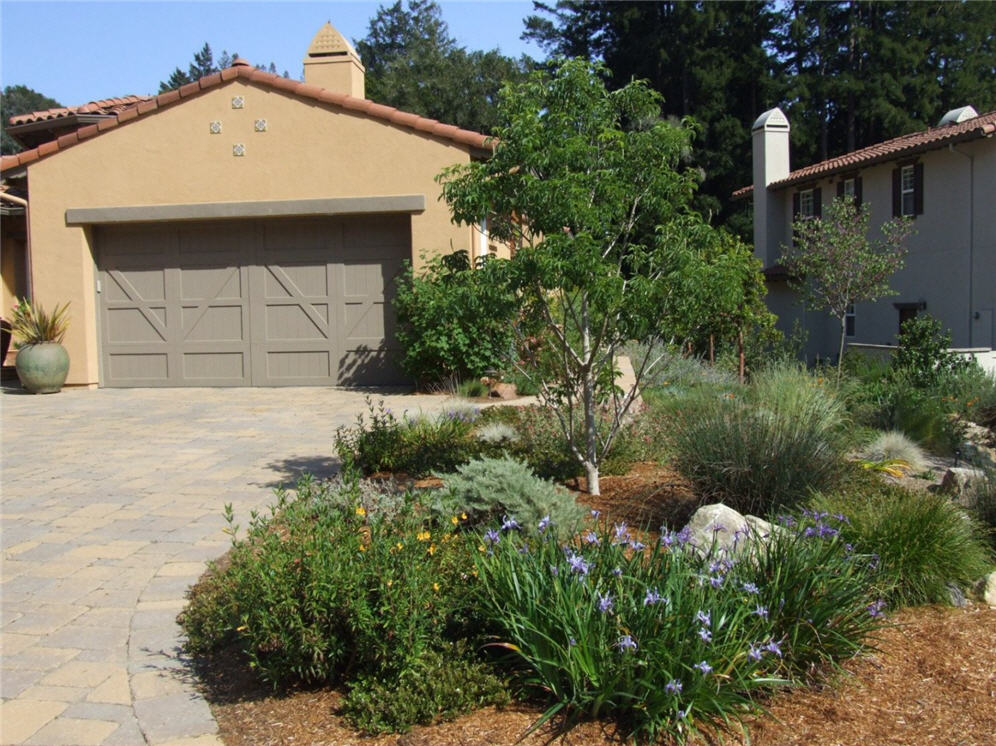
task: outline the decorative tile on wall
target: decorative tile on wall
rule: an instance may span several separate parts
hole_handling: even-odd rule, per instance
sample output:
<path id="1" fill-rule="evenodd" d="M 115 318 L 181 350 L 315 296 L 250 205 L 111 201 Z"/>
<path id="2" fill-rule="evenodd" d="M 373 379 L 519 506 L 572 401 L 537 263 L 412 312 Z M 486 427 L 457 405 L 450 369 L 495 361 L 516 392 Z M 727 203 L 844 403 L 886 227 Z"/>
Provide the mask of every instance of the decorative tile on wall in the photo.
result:
<path id="1" fill-rule="evenodd" d="M 267 132 L 267 119 L 256 119 L 254 125 L 255 132 Z"/>
<path id="2" fill-rule="evenodd" d="M 216 120 L 210 122 L 209 126 L 209 130 L 211 134 L 222 134 L 222 125 L 221 121 Z"/>
<path id="3" fill-rule="evenodd" d="M 245 148 L 244 144 L 240 143 L 233 144 L 233 156 L 240 157 L 245 155 Z"/>
<path id="4" fill-rule="evenodd" d="M 231 105 L 233 109 L 243 109 L 245 105 L 245 100 L 244 96 L 236 96 L 231 99 Z"/>

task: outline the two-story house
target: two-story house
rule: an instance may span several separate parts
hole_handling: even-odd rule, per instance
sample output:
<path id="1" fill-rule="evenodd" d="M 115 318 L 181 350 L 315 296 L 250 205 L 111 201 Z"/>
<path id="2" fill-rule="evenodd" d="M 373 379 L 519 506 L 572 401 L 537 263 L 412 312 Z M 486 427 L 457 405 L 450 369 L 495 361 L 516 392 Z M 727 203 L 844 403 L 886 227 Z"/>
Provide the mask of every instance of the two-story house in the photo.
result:
<path id="1" fill-rule="evenodd" d="M 905 267 L 894 275 L 889 285 L 898 293 L 875 302 L 856 303 L 846 321 L 848 344 L 894 345 L 901 322 L 924 311 L 938 319 L 951 331 L 953 347 L 992 350 L 996 345 L 996 180 L 996 111 L 980 115 L 967 106 L 948 112 L 935 127 L 879 143 L 795 170 L 790 169 L 790 123 L 778 108 L 763 113 L 753 125 L 753 185 L 734 192 L 734 198 L 753 197 L 755 253 L 763 263 L 769 291 L 769 308 L 779 316 L 779 328 L 786 332 L 801 324 L 807 334 L 806 359 L 836 359 L 839 323 L 825 312 L 806 312 L 779 261 L 792 239 L 792 221 L 799 216 L 820 216 L 822 208 L 837 196 L 848 196 L 869 207 L 871 231 L 877 235 L 880 225 L 895 216 L 907 216 L 914 221 L 915 234 L 908 240 Z"/>

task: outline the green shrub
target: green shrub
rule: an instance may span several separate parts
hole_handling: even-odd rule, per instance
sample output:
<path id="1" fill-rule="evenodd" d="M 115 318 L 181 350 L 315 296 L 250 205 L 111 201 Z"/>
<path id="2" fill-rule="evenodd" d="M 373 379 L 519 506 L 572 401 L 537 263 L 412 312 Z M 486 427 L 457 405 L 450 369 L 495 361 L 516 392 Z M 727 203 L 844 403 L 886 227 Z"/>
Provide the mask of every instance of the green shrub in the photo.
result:
<path id="1" fill-rule="evenodd" d="M 510 406 L 500 406 L 482 410 L 479 428 L 494 422 L 507 424 L 514 428 L 517 434 L 516 441 L 503 446 L 497 451 L 492 451 L 493 455 L 508 454 L 529 465 L 538 476 L 557 481 L 564 481 L 579 474 L 580 466 L 570 450 L 556 415 L 550 408 L 541 406 L 514 407 Z"/>
<path id="2" fill-rule="evenodd" d="M 403 349 L 402 367 L 424 385 L 448 380 L 478 378 L 491 369 L 500 370 L 514 346 L 512 322 L 517 310 L 515 296 L 507 291 L 499 276 L 502 270 L 501 262 L 487 261 L 473 269 L 465 250 L 428 259 L 424 271 L 416 277 L 409 265 L 398 281 L 394 306 L 398 319 L 397 338 Z"/>
<path id="3" fill-rule="evenodd" d="M 924 312 L 906 321 L 901 326 L 898 342 L 898 348 L 891 362 L 893 369 L 904 371 L 914 386 L 923 389 L 934 388 L 941 382 L 970 366 L 972 362 L 948 351 L 951 343 L 950 332 L 945 332 L 940 322 Z"/>
<path id="4" fill-rule="evenodd" d="M 910 491 L 880 482 L 876 490 L 817 496 L 810 502 L 814 510 L 824 513 L 845 515 L 849 521 L 841 526 L 842 537 L 857 551 L 878 558 L 875 582 L 881 593 L 894 606 L 949 602 L 948 584 L 967 588 L 991 568 L 991 558 L 979 525 L 944 495 L 928 492 Z"/>
<path id="5" fill-rule="evenodd" d="M 457 388 L 457 394 L 462 397 L 471 398 L 476 398 L 487 397 L 490 391 L 489 387 L 478 378 L 471 378 L 466 380 L 461 381 Z"/>
<path id="6" fill-rule="evenodd" d="M 982 467 L 982 478 L 972 481 L 967 498 L 970 512 L 981 524 L 992 547 L 996 550 L 996 467 L 990 465 Z"/>
<path id="7" fill-rule="evenodd" d="M 364 677 L 352 685 L 345 699 L 342 712 L 358 729 L 368 733 L 405 732 L 414 724 L 428 724 L 452 719 L 459 715 L 489 705 L 504 705 L 511 700 L 503 680 L 497 676 L 487 664 L 473 659 L 462 644 L 444 652 L 428 652 L 399 674 L 384 678 Z"/>
<path id="8" fill-rule="evenodd" d="M 844 407 L 828 387 L 802 370 L 783 366 L 757 374 L 751 386 L 717 395 L 711 391 L 691 392 L 678 403 L 673 440 L 675 463 L 682 472 L 696 483 L 704 495 L 715 498 L 743 513 L 767 514 L 773 507 L 792 504 L 804 498 L 808 490 L 831 487 L 841 475 L 842 456 L 846 440 Z"/>
<path id="9" fill-rule="evenodd" d="M 361 412 L 354 427 L 339 427 L 336 431 L 334 441 L 335 452 L 343 463 L 353 464 L 366 475 L 385 471 L 416 477 L 426 476 L 434 470 L 449 471 L 476 455 L 480 449 L 477 439 L 473 437 L 474 423 L 478 415 L 476 410 L 464 408 L 451 409 L 434 417 L 422 415 L 399 419 L 381 403 L 375 407 L 368 397 L 367 402 L 368 410 L 366 418 Z"/>
<path id="10" fill-rule="evenodd" d="M 508 657 L 509 670 L 516 679 L 548 704 L 544 719 L 561 712 L 572 723 L 583 716 L 616 718 L 636 739 L 650 741 L 668 734 L 683 740 L 701 724 L 720 730 L 757 706 L 756 694 L 802 675 L 813 662 L 835 660 L 854 653 L 879 623 L 866 584 L 866 562 L 847 555 L 841 542 L 829 534 L 779 533 L 761 561 L 732 562 L 724 556 L 704 556 L 688 545 L 687 533 L 669 533 L 647 550 L 621 525 L 610 529 L 602 524 L 565 547 L 548 536 L 526 538 L 515 532 L 490 531 L 483 540 L 489 550 L 476 555 L 480 576 L 480 603 Z"/>
<path id="11" fill-rule="evenodd" d="M 520 370 L 516 369 L 507 377 L 509 383 L 515 384 L 517 396 L 535 396 L 539 394 L 539 389 L 535 382 L 528 376 L 523 374 Z"/>
<path id="12" fill-rule="evenodd" d="M 350 681 L 362 676 L 386 677 L 409 669 L 426 653 L 443 650 L 463 616 L 472 564 L 466 544 L 458 539 L 454 522 L 430 523 L 409 495 L 406 505 L 391 518 L 384 511 L 370 515 L 362 504 L 355 473 L 338 486 L 323 485 L 310 480 L 299 481 L 295 498 L 281 492 L 269 515 L 253 515 L 245 537 L 237 540 L 232 525 L 233 543 L 227 559 L 191 594 L 191 604 L 180 617 L 189 653 L 206 654 L 234 643 L 262 679 L 277 687 L 299 683 Z"/>
<path id="13" fill-rule="evenodd" d="M 562 531 L 571 531 L 583 513 L 567 490 L 537 476 L 523 463 L 507 456 L 500 458 L 484 458 L 472 460 L 451 474 L 440 475 L 444 486 L 434 494 L 433 508 L 446 517 L 465 513 L 472 524 L 481 524 L 506 516 L 513 518 L 528 531 L 536 531 L 542 520 Z"/>

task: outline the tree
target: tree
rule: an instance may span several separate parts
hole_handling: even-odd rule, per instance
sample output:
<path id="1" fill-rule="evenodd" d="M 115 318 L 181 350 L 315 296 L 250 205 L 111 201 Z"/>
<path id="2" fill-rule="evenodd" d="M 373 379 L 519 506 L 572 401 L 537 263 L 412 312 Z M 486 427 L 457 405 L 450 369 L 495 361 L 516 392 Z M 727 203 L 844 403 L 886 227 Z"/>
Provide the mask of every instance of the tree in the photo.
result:
<path id="1" fill-rule="evenodd" d="M 867 203 L 856 207 L 849 198 L 836 198 L 827 208 L 823 217 L 797 219 L 793 224 L 795 239 L 794 245 L 781 260 L 795 279 L 790 284 L 801 293 L 803 301 L 811 310 L 826 310 L 840 323 L 840 334 L 837 381 L 839 386 L 846 335 L 846 316 L 849 308 L 857 302 L 874 301 L 881 297 L 896 294 L 889 286 L 890 277 L 902 267 L 906 250 L 903 244 L 913 231 L 910 219 L 892 219 L 881 226 L 882 238 L 873 242 L 868 239 L 869 207 Z"/>
<path id="2" fill-rule="evenodd" d="M 16 154 L 22 150 L 21 145 L 8 134 L 6 129 L 9 118 L 18 115 L 55 108 L 62 107 L 59 102 L 23 85 L 5 86 L 0 99 L 0 110 L 2 114 L 0 126 L 0 152 L 4 155 Z"/>
<path id="3" fill-rule="evenodd" d="M 407 111 L 472 130 L 490 133 L 496 122 L 494 108 L 498 92 L 504 82 L 518 80 L 524 75 L 525 63 L 502 56 L 497 50 L 469 52 L 459 46 L 450 34 L 438 4 L 432 0 L 409 0 L 407 8 L 399 1 L 388 7 L 381 6 L 370 22 L 367 37 L 356 42 L 356 49 L 366 69 L 366 93 L 370 99 Z"/>
<path id="4" fill-rule="evenodd" d="M 178 66 L 166 81 L 161 81 L 159 85 L 159 93 L 175 89 L 209 75 L 232 66 L 238 56 L 237 52 L 229 53 L 223 50 L 216 64 L 209 44 L 205 42 L 204 46 L 194 54 L 193 60 L 185 72 Z M 264 65 L 260 68 L 276 74 L 277 70 L 275 63 L 271 61 L 268 66 Z M 283 77 L 289 77 L 286 70 Z"/>
<path id="5" fill-rule="evenodd" d="M 573 454 L 587 474 L 589 492 L 599 494 L 599 465 L 611 446 L 641 380 L 660 358 L 660 345 L 666 332 L 661 323 L 661 309 L 670 306 L 673 288 L 666 280 L 690 235 L 703 235 L 702 221 L 688 211 L 697 174 L 682 166 L 691 140 L 691 125 L 661 120 L 659 95 L 637 81 L 610 93 L 602 80 L 608 71 L 579 59 L 562 63 L 550 73 L 535 72 L 519 85 L 505 87 L 499 100 L 494 157 L 487 160 L 454 166 L 439 175 L 444 197 L 458 222 L 476 224 L 486 216 L 492 237 L 518 247 L 505 269 L 508 282 L 526 306 L 516 327 L 521 341 L 550 366 L 537 383 L 544 401 L 553 407 Z M 646 351 L 633 362 L 637 386 L 622 392 L 614 384 L 614 360 L 619 347 L 632 340 L 644 343 Z M 541 326 L 541 334 L 532 335 L 533 324 Z"/>

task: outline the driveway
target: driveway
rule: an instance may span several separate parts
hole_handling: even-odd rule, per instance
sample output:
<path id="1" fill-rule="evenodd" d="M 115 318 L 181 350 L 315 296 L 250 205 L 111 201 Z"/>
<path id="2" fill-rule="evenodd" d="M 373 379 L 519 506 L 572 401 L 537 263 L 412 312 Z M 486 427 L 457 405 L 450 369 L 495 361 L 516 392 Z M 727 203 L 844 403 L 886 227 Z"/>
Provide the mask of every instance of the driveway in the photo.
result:
<path id="1" fill-rule="evenodd" d="M 179 630 L 174 619 L 183 606 L 185 591 L 204 570 L 204 562 L 223 553 L 229 545 L 221 510 L 230 502 L 244 527 L 250 510 L 267 506 L 275 486 L 289 484 L 305 470 L 323 476 L 333 473 L 332 440 L 336 426 L 353 423 L 365 406 L 363 393 L 325 388 L 244 389 L 66 390 L 57 395 L 32 396 L 6 388 L 0 398 L 2 434 L 2 570 L 0 574 L 0 645 L 2 650 L 0 740 L 4 744 L 74 745 L 157 744 L 204 746 L 218 743 L 216 725 L 204 700 L 196 692 L 178 652 Z M 444 397 L 376 393 L 395 411 L 440 410 L 448 404 Z"/>

